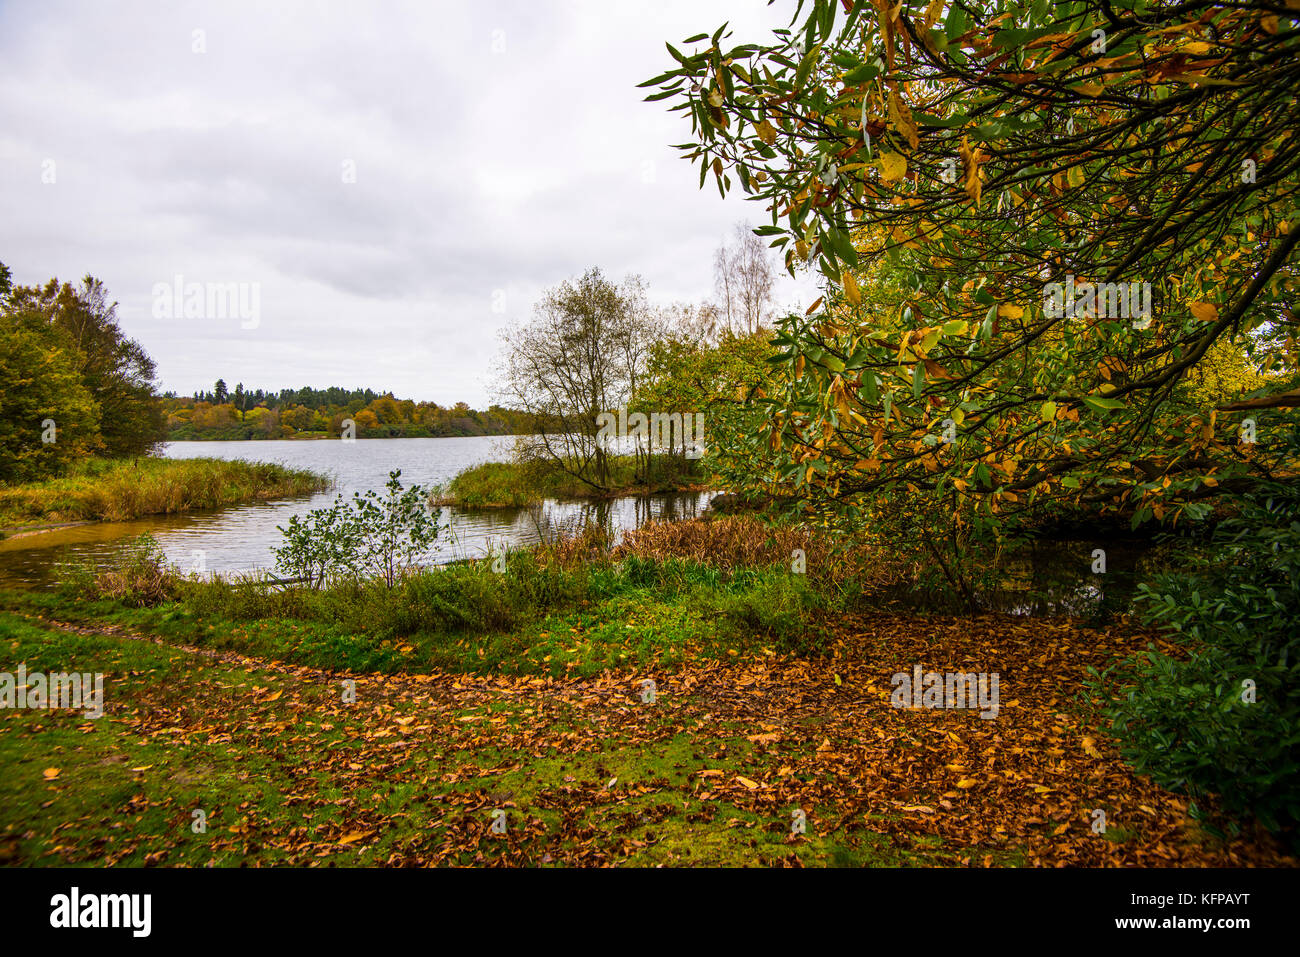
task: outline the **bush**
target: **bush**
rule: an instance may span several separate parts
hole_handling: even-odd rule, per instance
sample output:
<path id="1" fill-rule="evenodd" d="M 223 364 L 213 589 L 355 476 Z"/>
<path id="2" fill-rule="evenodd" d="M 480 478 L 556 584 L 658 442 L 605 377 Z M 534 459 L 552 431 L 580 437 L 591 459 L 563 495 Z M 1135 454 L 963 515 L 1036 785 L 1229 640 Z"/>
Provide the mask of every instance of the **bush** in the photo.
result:
<path id="1" fill-rule="evenodd" d="M 349 503 L 339 496 L 330 508 L 311 510 L 305 519 L 292 515 L 288 527 L 278 526 L 285 542 L 274 550 L 277 569 L 308 580 L 315 588 L 327 581 L 347 579 L 357 581 L 378 576 L 389 589 L 425 555 L 438 534 L 438 524 L 429 511 L 429 492 L 417 484 L 403 490 L 398 469 L 390 473 L 384 498 L 373 490 L 355 494 Z"/>
<path id="2" fill-rule="evenodd" d="M 89 597 L 114 599 L 129 607 L 151 607 L 173 599 L 177 591 L 177 576 L 166 563 L 162 549 L 150 535 L 142 534 L 128 544 L 125 552 L 110 569 L 99 571 L 88 569 L 73 581 L 74 587 Z"/>
<path id="3" fill-rule="evenodd" d="M 453 504 L 469 508 L 517 508 L 524 507 L 537 498 L 537 494 L 523 475 L 519 467 L 509 463 L 487 462 L 463 471 L 455 476 L 444 489 L 437 490 L 439 504 Z"/>
<path id="4" fill-rule="evenodd" d="M 1235 817 L 1255 816 L 1270 831 L 1293 827 L 1300 815 L 1300 488 L 1278 485 L 1244 499 L 1239 514 L 1218 524 L 1203 549 L 1189 557 L 1190 568 L 1158 576 L 1152 584 L 1139 586 L 1138 608 L 1148 622 L 1181 637 L 1183 656 L 1163 654 L 1154 648 L 1105 675 L 1094 674 L 1093 689 L 1108 691 L 1108 711 L 1125 758 L 1165 787 L 1181 789 L 1194 796 L 1216 794 L 1223 810 Z M 1253 699 L 1245 682 L 1254 682 Z"/>

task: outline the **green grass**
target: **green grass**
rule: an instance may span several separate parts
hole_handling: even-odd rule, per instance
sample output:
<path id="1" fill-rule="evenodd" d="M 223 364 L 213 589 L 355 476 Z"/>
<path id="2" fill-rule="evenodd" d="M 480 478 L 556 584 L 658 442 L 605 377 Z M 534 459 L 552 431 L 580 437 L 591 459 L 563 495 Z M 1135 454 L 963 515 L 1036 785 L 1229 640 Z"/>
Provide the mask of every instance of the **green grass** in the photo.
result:
<path id="1" fill-rule="evenodd" d="M 222 582 L 171 580 L 163 599 L 142 605 L 129 593 L 134 572 L 121 574 L 127 591 L 109 599 L 73 585 L 54 592 L 0 591 L 0 670 L 103 672 L 105 717 L 92 721 L 79 712 L 0 709 L 0 864 L 43 865 L 625 865 L 1006 866 L 1066 860 L 1083 843 L 1063 843 L 1058 830 L 1085 806 L 1056 794 L 1059 759 L 1080 761 L 1078 747 L 1043 754 L 1044 727 L 1067 741 L 1085 730 L 1058 707 L 1055 672 L 1025 672 L 1024 701 L 1038 714 L 1009 709 L 995 738 L 977 717 L 952 714 L 933 728 L 890 706 L 887 691 L 872 687 L 879 655 L 960 660 L 972 648 L 998 644 L 1015 673 L 1042 648 L 1036 634 L 1013 634 L 1002 621 L 970 622 L 974 635 L 918 620 L 901 627 L 854 615 L 829 584 L 779 565 L 715 567 L 680 558 L 625 557 L 562 562 L 556 549 L 510 555 L 505 573 L 474 561 L 410 577 L 391 590 L 379 585 L 271 591 Z M 1148 805 L 1153 821 L 1116 812 L 1104 841 L 1087 842 L 1087 862 L 1133 863 L 1184 814 L 1176 800 L 1132 779 L 1113 794 Z M 952 762 L 983 764 L 991 753 L 1013 798 L 986 798 L 991 779 L 958 792 Z M 659 680 L 659 697 L 649 705 L 634 690 L 647 674 Z M 489 833 L 493 809 L 509 812 L 508 834 Z M 795 802 L 807 814 L 807 834 L 790 833 Z M 342 702 L 341 678 L 356 681 L 357 703 Z M 208 832 L 191 831 L 193 810 L 207 814 Z M 1127 773 L 1117 762 L 1097 771 L 1117 781 Z M 1276 862 L 1263 844 L 1246 850 Z"/>
<path id="2" fill-rule="evenodd" d="M 456 475 L 442 491 L 440 502 L 466 508 L 519 508 L 546 499 L 598 498 L 636 493 L 672 491 L 700 485 L 705 479 L 696 462 L 668 457 L 657 456 L 652 459 L 647 475 L 638 471 L 638 462 L 633 456 L 610 456 L 609 461 L 609 477 L 603 487 L 597 488 L 557 468 L 535 463 L 528 464 L 491 462 L 472 467 Z"/>
<path id="3" fill-rule="evenodd" d="M 804 865 L 859 866 L 946 862 L 938 846 L 903 847 L 869 829 L 826 833 L 838 815 L 808 807 L 808 835 L 791 839 L 788 808 L 756 809 L 709 792 L 709 782 L 749 772 L 753 749 L 738 727 L 679 726 L 680 716 L 667 704 L 641 727 L 611 735 L 573 707 L 562 707 L 544 721 L 549 743 L 533 738 L 537 703 L 484 699 L 453 701 L 433 722 L 429 744 L 392 751 L 393 726 L 429 718 L 419 699 L 368 699 L 366 708 L 341 713 L 331 682 L 302 683 L 274 672 L 210 661 L 170 647 L 125 638 L 73 635 L 0 612 L 0 670 L 80 670 L 106 673 L 106 715 L 93 721 L 74 711 L 0 711 L 0 864 L 245 866 L 289 863 L 359 865 L 433 858 L 441 864 L 580 864 L 595 847 L 606 861 L 631 865 L 763 865 L 794 857 Z M 507 837 L 488 837 L 487 824 L 495 806 L 509 814 Z M 196 809 L 205 811 L 207 831 L 193 832 Z"/>
<path id="4" fill-rule="evenodd" d="M 203 458 L 173 459 L 146 457 L 134 460 L 89 459 L 78 463 L 67 477 L 0 487 L 0 529 L 13 529 L 31 525 L 86 521 L 121 521 L 145 515 L 173 513 L 312 493 L 327 489 L 331 483 L 327 477 L 273 463 L 256 463 Z"/>
<path id="5" fill-rule="evenodd" d="M 495 573 L 488 562 L 466 562 L 411 576 L 390 589 L 379 583 L 341 585 L 323 590 L 252 587 L 230 582 L 170 579 L 170 599 L 141 608 L 130 593 L 96 599 L 94 587 L 84 584 L 54 592 L 0 592 L 0 606 L 76 622 L 112 622 L 143 628 L 177 642 L 268 657 L 316 667 L 387 673 L 428 670 L 519 675 L 586 676 L 609 670 L 670 666 L 705 657 L 719 660 L 762 650 L 816 651 L 820 640 L 820 620 L 844 608 L 806 579 L 780 566 L 722 571 L 687 560 L 629 558 L 560 565 L 529 552 L 512 553 L 504 573 Z"/>

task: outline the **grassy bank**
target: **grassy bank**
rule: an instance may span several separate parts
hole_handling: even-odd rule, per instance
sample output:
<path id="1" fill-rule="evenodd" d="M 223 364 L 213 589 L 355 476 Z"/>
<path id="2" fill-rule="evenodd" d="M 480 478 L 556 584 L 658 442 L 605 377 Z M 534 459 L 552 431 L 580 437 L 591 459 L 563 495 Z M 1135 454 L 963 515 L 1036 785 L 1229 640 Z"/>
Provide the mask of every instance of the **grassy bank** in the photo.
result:
<path id="1" fill-rule="evenodd" d="M 397 587 L 276 591 L 167 577 L 141 551 L 138 562 L 62 593 L 0 593 L 0 670 L 104 672 L 104 718 L 73 711 L 5 710 L 0 718 L 0 864 L 514 865 L 1053 866 L 1292 864 L 1269 839 L 1252 833 L 1221 840 L 1192 820 L 1186 800 L 1131 772 L 1086 707 L 1063 696 L 1087 671 L 1159 639 L 1131 628 L 1095 631 L 1068 621 L 880 613 L 882 598 L 851 582 L 888 566 L 882 555 L 830 555 L 798 532 L 725 521 L 646 527 L 615 553 L 593 556 L 590 539 L 509 556 L 504 573 L 477 562 L 410 577 Z M 936 670 L 1001 671 L 1004 683 L 997 722 L 971 711 L 895 708 L 890 676 L 918 662 Z M 784 559 L 795 546 L 806 549 L 808 573 L 795 574 Z M 1105 836 L 1092 832 L 1089 808 L 1109 814 Z M 506 835 L 491 833 L 497 811 L 506 813 Z M 355 681 L 356 701 L 344 700 L 344 680 Z M 207 832 L 190 827 L 201 808 Z"/>
<path id="2" fill-rule="evenodd" d="M 602 498 L 703 488 L 707 478 L 696 461 L 656 456 L 646 469 L 644 459 L 640 463 L 632 456 L 614 456 L 609 459 L 609 477 L 602 487 L 595 487 L 554 466 L 541 463 L 484 463 L 459 473 L 441 491 L 438 504 L 474 508 L 519 508 L 547 499 Z"/>
<path id="3" fill-rule="evenodd" d="M 272 463 L 256 463 L 210 459 L 168 459 L 148 457 L 134 460 L 91 459 L 78 463 L 70 474 L 61 478 L 0 487 L 0 530 L 13 530 L 31 526 L 82 521 L 120 521 L 147 515 L 173 513 L 305 494 L 325 490 L 331 482 L 326 477 Z"/>
<path id="4" fill-rule="evenodd" d="M 117 568 L 83 578 L 58 593 L 20 596 L 35 610 L 66 621 L 109 622 L 147 628 L 176 642 L 270 657 L 302 665 L 394 673 L 434 668 L 447 671 L 517 675 L 592 675 L 608 669 L 678 665 L 691 660 L 724 660 L 765 648 L 804 652 L 820 646 L 826 621 L 869 600 L 851 576 L 863 568 L 849 559 L 833 563 L 801 532 L 771 530 L 750 518 L 695 524 L 691 535 L 672 524 L 644 526 L 613 554 L 594 536 L 507 555 L 505 571 L 498 574 L 489 560 L 464 562 L 402 578 L 392 589 L 379 582 L 343 583 L 324 589 L 258 587 L 252 579 L 190 580 L 163 566 L 147 540 Z M 786 556 L 799 545 L 810 553 L 809 574 L 792 574 Z M 878 585 L 889 580 L 881 571 L 874 578 Z"/>
<path id="5" fill-rule="evenodd" d="M 0 710 L 0 864 L 572 865 L 995 866 L 1295 866 L 1275 839 L 1254 829 L 1217 831 L 1215 799 L 1190 801 L 1135 772 L 1098 718 L 1098 701 L 1079 696 L 1088 675 L 1151 646 L 1176 653 L 1166 637 L 1125 624 L 1093 629 L 1076 620 L 921 613 L 894 603 L 912 594 L 914 574 L 881 550 L 840 551 L 808 532 L 738 517 L 643 526 L 610 551 L 595 533 L 508 556 L 503 571 L 484 560 L 411 575 L 392 588 L 370 583 L 283 590 L 180 578 L 143 541 L 132 559 L 51 592 L 0 592 L 0 671 L 101 672 L 107 677 L 102 720 L 74 711 Z M 918 665 L 941 672 L 1001 673 L 997 721 L 972 710 L 895 707 L 892 676 Z M 190 829 L 196 808 L 207 815 L 206 833 Z M 507 814 L 506 835 L 490 830 L 497 811 Z M 1097 807 L 1108 815 L 1103 834 L 1091 827 Z M 798 810 L 807 828 L 791 830 Z"/>

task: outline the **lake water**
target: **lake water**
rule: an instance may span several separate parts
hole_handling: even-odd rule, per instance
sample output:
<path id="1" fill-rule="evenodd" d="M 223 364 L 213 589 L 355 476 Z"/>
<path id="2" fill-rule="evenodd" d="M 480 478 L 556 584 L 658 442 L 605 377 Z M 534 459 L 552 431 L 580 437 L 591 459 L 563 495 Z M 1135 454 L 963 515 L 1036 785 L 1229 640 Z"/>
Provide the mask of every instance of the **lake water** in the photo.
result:
<path id="1" fill-rule="evenodd" d="M 207 457 L 277 462 L 330 475 L 337 484 L 330 492 L 290 499 L 167 516 L 155 516 L 119 523 L 94 523 L 0 542 L 0 586 L 43 586 L 57 581 L 66 566 L 92 560 L 101 565 L 112 563 L 129 540 L 147 531 L 157 540 L 169 560 L 185 571 L 199 569 L 212 574 L 274 568 L 273 548 L 282 541 L 277 525 L 286 525 L 290 516 L 331 504 L 338 493 L 349 499 L 353 492 L 382 491 L 390 470 L 400 469 L 403 486 L 443 484 L 467 467 L 487 461 L 507 461 L 513 446 L 513 437 L 488 436 L 458 438 L 339 440 L 308 440 L 168 443 L 162 453 L 169 458 Z M 447 526 L 427 561 L 436 564 L 468 557 L 484 557 L 493 548 L 534 544 L 594 520 L 618 533 L 652 520 L 696 517 L 706 506 L 712 492 L 622 498 L 604 502 L 548 502 L 534 509 L 482 510 L 441 509 L 440 523 Z"/>

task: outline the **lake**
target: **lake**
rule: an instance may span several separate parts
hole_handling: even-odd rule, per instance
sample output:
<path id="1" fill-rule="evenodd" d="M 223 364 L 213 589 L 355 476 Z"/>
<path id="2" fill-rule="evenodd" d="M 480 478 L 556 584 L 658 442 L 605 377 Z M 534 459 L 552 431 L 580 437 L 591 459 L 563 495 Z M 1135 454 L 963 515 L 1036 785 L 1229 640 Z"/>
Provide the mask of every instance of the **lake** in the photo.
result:
<path id="1" fill-rule="evenodd" d="M 111 523 L 94 523 L 0 542 L 0 586 L 46 586 L 58 580 L 64 566 L 92 560 L 101 566 L 114 561 L 129 540 L 145 532 L 154 536 L 169 560 L 184 570 L 223 573 L 274 568 L 273 548 L 282 541 L 277 526 L 286 524 L 290 516 L 329 505 L 340 492 L 345 497 L 371 489 L 381 492 L 391 470 L 400 469 L 403 486 L 443 484 L 464 469 L 483 462 L 508 460 L 515 439 L 507 436 L 410 439 L 241 441 L 168 443 L 161 453 L 168 458 L 206 457 L 276 462 L 329 475 L 337 482 L 335 488 L 326 493 L 270 502 Z M 440 523 L 447 526 L 427 560 L 430 565 L 486 555 L 494 548 L 534 544 L 592 521 L 604 524 L 617 534 L 649 521 L 696 517 L 705 508 L 712 492 L 629 497 L 600 502 L 560 502 L 551 499 L 534 509 L 476 510 L 442 508 Z"/>

